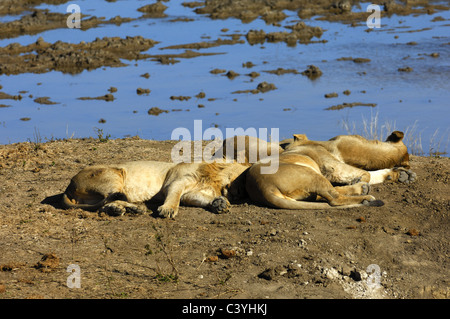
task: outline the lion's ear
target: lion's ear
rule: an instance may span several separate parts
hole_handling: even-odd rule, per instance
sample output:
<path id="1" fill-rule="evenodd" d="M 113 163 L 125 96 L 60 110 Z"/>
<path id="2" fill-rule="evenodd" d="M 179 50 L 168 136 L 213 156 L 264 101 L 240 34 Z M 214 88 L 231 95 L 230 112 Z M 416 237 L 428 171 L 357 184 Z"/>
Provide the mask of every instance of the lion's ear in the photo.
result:
<path id="1" fill-rule="evenodd" d="M 404 133 L 400 131 L 393 131 L 390 136 L 387 137 L 386 142 L 392 142 L 394 143 L 399 142 L 403 139 L 404 135 Z"/>
<path id="2" fill-rule="evenodd" d="M 294 141 L 301 141 L 308 140 L 307 136 L 304 134 L 295 134 L 293 135 L 294 137 Z"/>
<path id="3" fill-rule="evenodd" d="M 124 179 L 125 179 L 126 175 L 126 170 L 123 168 L 114 168 L 114 171 L 120 176 Z"/>

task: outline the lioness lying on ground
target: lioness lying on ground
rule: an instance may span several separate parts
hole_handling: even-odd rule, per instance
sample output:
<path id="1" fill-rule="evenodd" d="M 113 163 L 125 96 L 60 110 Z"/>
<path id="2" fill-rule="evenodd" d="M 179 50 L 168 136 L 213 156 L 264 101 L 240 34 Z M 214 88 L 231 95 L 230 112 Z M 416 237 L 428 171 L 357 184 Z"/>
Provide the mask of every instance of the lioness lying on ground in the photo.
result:
<path id="1" fill-rule="evenodd" d="M 249 166 L 235 163 L 222 164 L 210 163 L 182 163 L 178 164 L 155 161 L 136 161 L 121 164 L 105 165 L 99 165 L 85 168 L 72 178 L 62 197 L 62 205 L 67 208 L 80 208 L 93 211 L 98 210 L 105 212 L 111 215 L 121 215 L 126 212 L 133 213 L 142 213 L 147 209 L 141 203 L 154 199 L 165 203 L 158 208 L 159 215 L 163 217 L 174 217 L 178 212 L 179 205 L 197 206 L 209 209 L 216 213 L 223 213 L 228 211 L 230 206 L 229 200 L 237 200 L 245 189 L 244 179 L 240 176 Z"/>
<path id="2" fill-rule="evenodd" d="M 261 169 L 268 164 L 262 161 L 255 164 L 249 169 L 246 178 L 246 189 L 251 199 L 258 203 L 272 207 L 290 209 L 323 209 L 333 207 L 339 207 L 344 208 L 364 205 L 373 206 L 379 206 L 384 204 L 368 194 L 370 184 L 380 183 L 387 179 L 405 182 L 414 181 L 416 177 L 413 172 L 394 167 L 401 166 L 409 169 L 409 158 L 406 146 L 402 143 L 403 133 L 396 131 L 389 136 L 386 142 L 370 141 L 359 136 L 339 136 L 327 141 L 309 141 L 305 135 L 301 134 L 294 135 L 294 139 L 279 156 L 278 162 L 278 171 L 274 174 L 262 174 Z M 325 203 L 315 202 L 309 202 L 319 198 L 326 201 Z"/>
<path id="3" fill-rule="evenodd" d="M 295 134 L 292 142 L 285 146 L 285 151 L 307 152 L 308 148 L 320 152 L 321 160 L 320 168 L 322 173 L 330 182 L 338 184 L 352 184 L 356 179 L 373 184 L 381 183 L 387 179 L 408 183 L 415 180 L 416 174 L 409 170 L 409 155 L 407 149 L 402 140 L 404 136 L 403 132 L 395 131 L 383 142 L 376 140 L 368 140 L 358 135 L 343 135 L 337 136 L 327 141 L 314 141 L 310 140 L 303 134 Z M 318 162 L 320 160 L 311 153 L 310 155 Z M 324 149 L 328 152 L 319 151 Z"/>
<path id="4" fill-rule="evenodd" d="M 285 150 L 277 143 L 265 141 L 257 137 L 244 135 L 246 136 L 236 136 L 225 139 L 222 143 L 222 147 L 216 151 L 213 158 L 217 160 L 223 159 L 230 161 L 236 161 L 240 163 L 248 163 L 252 164 L 266 158 L 276 157 Z"/>

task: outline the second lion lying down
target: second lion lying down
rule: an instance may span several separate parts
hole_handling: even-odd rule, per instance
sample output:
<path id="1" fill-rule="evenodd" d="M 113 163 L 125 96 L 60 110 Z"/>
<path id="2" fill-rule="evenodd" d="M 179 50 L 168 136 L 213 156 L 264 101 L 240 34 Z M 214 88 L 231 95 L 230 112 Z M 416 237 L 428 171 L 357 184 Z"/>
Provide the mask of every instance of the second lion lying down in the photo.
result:
<path id="1" fill-rule="evenodd" d="M 387 179 L 403 182 L 414 181 L 416 177 L 414 173 L 403 168 L 409 168 L 409 156 L 406 147 L 402 141 L 403 133 L 395 130 L 384 142 L 374 140 L 370 141 L 358 135 L 346 135 L 338 136 L 327 141 L 311 141 L 303 134 L 294 134 L 294 139 L 278 157 L 278 171 L 274 174 L 262 174 L 261 169 L 268 164 L 263 161 L 254 164 L 249 170 L 247 174 L 246 188 L 251 199 L 260 204 L 271 207 L 289 209 L 324 209 L 332 207 L 349 208 L 363 205 L 372 206 L 380 206 L 384 203 L 368 194 L 370 184 L 380 183 Z M 326 202 L 315 202 L 319 199 Z"/>

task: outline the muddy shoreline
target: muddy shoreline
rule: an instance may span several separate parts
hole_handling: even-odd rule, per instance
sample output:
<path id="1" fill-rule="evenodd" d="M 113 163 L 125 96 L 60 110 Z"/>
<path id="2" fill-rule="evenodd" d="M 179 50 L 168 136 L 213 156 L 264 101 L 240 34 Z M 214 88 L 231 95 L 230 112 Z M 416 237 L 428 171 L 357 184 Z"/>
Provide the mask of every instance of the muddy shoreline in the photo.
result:
<path id="1" fill-rule="evenodd" d="M 50 44 L 40 38 L 36 43 L 23 46 L 16 43 L 0 48 L 1 69 L 0 74 L 40 73 L 54 70 L 74 74 L 104 66 L 123 66 L 119 59 L 137 60 L 150 58 L 163 64 L 172 64 L 178 62 L 177 58 L 190 58 L 218 53 L 202 53 L 197 50 L 208 48 L 242 43 L 241 35 L 235 34 L 229 40 L 218 39 L 214 41 L 175 45 L 166 47 L 161 49 L 185 49 L 185 53 L 167 54 L 140 54 L 158 43 L 153 40 L 140 37 L 114 38 L 105 38 L 86 43 L 73 44 L 60 41 Z M 219 0 L 200 2 L 183 2 L 184 6 L 191 8 L 199 15 L 206 15 L 213 19 L 239 18 L 245 23 L 261 17 L 268 24 L 277 24 L 287 17 L 281 10 L 297 11 L 300 19 L 316 16 L 321 20 L 334 21 L 365 21 L 370 13 L 364 12 L 352 12 L 352 5 L 360 6 L 358 1 L 340 0 L 342 1 L 331 0 L 311 1 L 307 0 L 283 1 L 261 1 L 249 0 L 236 2 Z M 67 28 L 67 20 L 69 14 L 56 13 L 33 8 L 39 4 L 62 4 L 68 2 L 64 0 L 34 1 L 32 5 L 27 0 L 15 1 L 10 0 L 0 6 L 0 15 L 25 13 L 21 18 L 13 21 L 0 23 L 0 38 L 12 38 L 22 35 L 31 35 L 58 28 Z M 250 45 L 263 44 L 265 42 L 286 42 L 290 47 L 297 44 L 318 43 L 324 31 L 319 27 L 309 26 L 302 21 L 285 27 L 291 31 L 267 32 L 263 30 L 251 30 L 244 36 Z M 425 0 L 407 1 L 401 4 L 390 1 L 378 0 L 373 2 L 383 8 L 382 15 L 395 15 L 429 14 L 450 8 L 445 6 L 432 4 Z M 102 24 L 118 24 L 133 21 L 136 19 L 117 16 L 108 20 L 103 18 L 82 16 L 82 30 L 98 27 Z M 162 18 L 167 7 L 160 1 L 137 9 L 144 14 L 141 18 Z"/>

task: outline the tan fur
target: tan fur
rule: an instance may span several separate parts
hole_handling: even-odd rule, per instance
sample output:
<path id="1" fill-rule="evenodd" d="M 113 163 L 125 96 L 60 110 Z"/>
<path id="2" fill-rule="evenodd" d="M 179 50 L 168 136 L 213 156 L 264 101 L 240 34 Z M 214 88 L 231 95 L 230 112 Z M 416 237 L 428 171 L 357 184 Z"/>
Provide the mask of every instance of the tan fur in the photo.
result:
<path id="1" fill-rule="evenodd" d="M 167 172 L 176 164 L 153 161 L 135 161 L 119 164 L 103 165 L 99 165 L 88 167 L 82 170 L 72 178 L 70 183 L 63 195 L 63 205 L 67 208 L 80 208 L 94 211 L 109 203 L 119 200 L 130 202 L 144 202 L 158 195 L 164 182 Z"/>
<path id="2" fill-rule="evenodd" d="M 284 150 L 280 145 L 272 142 L 268 142 L 253 136 L 233 136 L 235 137 L 228 138 L 223 141 L 222 148 L 217 151 L 215 155 L 218 153 L 222 155 L 224 159 L 228 159 L 231 161 L 236 161 L 240 163 L 248 163 L 252 164 L 263 159 L 276 156 Z M 232 146 L 232 149 L 228 148 Z"/>
<path id="3" fill-rule="evenodd" d="M 303 134 L 295 134 L 293 142 L 289 143 L 284 150 L 289 150 L 301 145 L 319 145 L 323 147 L 335 157 L 345 163 L 366 170 L 374 170 L 397 167 L 410 168 L 409 161 L 409 155 L 406 147 L 402 141 L 404 134 L 399 131 L 394 131 L 385 142 L 374 140 L 368 140 L 358 135 L 343 135 L 337 136 L 327 141 L 311 141 Z"/>
<path id="4" fill-rule="evenodd" d="M 208 208 L 215 213 L 223 213 L 228 211 L 230 206 L 229 200 L 236 200 L 245 196 L 245 172 L 249 166 L 237 163 L 193 163 L 191 164 L 179 164 L 167 174 L 167 177 L 162 189 L 165 199 L 164 204 L 158 208 L 159 215 L 166 217 L 175 217 L 178 212 L 180 202 L 184 205 L 191 206 L 195 206 Z"/>
<path id="5" fill-rule="evenodd" d="M 380 205 L 381 203 L 372 196 L 364 194 L 369 189 L 364 187 L 366 183 L 360 182 L 349 188 L 338 188 L 333 186 L 330 181 L 317 170 L 317 165 L 311 165 L 312 158 L 306 155 L 290 153 L 285 152 L 279 156 L 278 171 L 274 174 L 261 174 L 261 169 L 264 163 L 256 163 L 249 170 L 246 177 L 246 189 L 251 199 L 255 202 L 269 207 L 289 209 L 324 209 L 334 207 L 340 207 L 344 208 L 361 206 L 366 203 Z M 327 202 L 324 203 L 314 202 L 319 197 Z M 284 161 L 287 156 L 288 160 Z"/>
<path id="6" fill-rule="evenodd" d="M 162 217 L 174 217 L 177 213 L 180 202 L 185 205 L 197 206 L 212 209 L 216 214 L 228 211 L 230 204 L 228 199 L 233 200 L 244 195 L 245 189 L 245 181 L 241 175 L 249 166 L 235 163 L 222 164 L 210 163 L 182 163 L 178 164 L 153 161 L 136 161 L 121 164 L 92 166 L 84 169 L 73 177 L 62 198 L 63 205 L 67 208 L 80 208 L 88 210 L 100 210 L 117 216 L 127 211 L 136 212 L 142 212 L 142 208 L 137 204 L 153 199 L 164 201 L 163 205 L 157 209 Z"/>
<path id="7" fill-rule="evenodd" d="M 251 199 L 258 203 L 272 207 L 291 209 L 321 209 L 333 207 L 354 207 L 363 205 L 376 206 L 382 205 L 382 201 L 375 201 L 374 197 L 367 194 L 369 190 L 368 184 L 380 183 L 387 179 L 411 181 L 415 180 L 415 174 L 394 166 L 401 166 L 409 168 L 409 158 L 406 146 L 402 143 L 403 133 L 396 131 L 389 136 L 386 142 L 370 141 L 356 135 L 336 137 L 328 141 L 311 141 L 303 134 L 295 134 L 293 141 L 283 141 L 287 145 L 284 152 L 279 155 L 278 164 L 280 169 L 274 174 L 262 174 L 261 169 L 265 164 L 261 162 L 254 164 L 247 174 L 246 188 Z M 310 202 L 317 199 L 324 200 L 326 203 Z"/>

